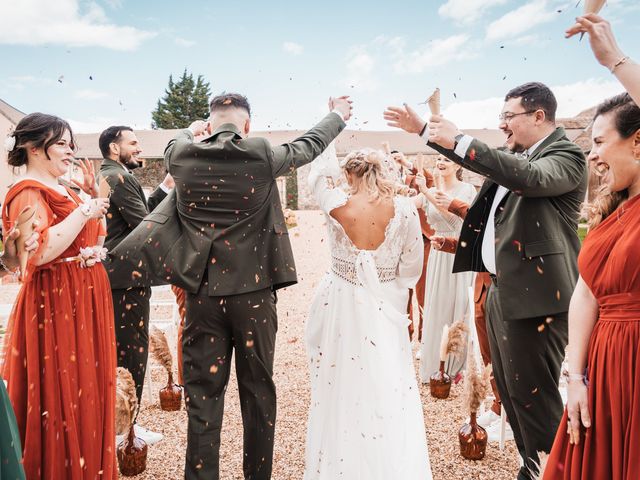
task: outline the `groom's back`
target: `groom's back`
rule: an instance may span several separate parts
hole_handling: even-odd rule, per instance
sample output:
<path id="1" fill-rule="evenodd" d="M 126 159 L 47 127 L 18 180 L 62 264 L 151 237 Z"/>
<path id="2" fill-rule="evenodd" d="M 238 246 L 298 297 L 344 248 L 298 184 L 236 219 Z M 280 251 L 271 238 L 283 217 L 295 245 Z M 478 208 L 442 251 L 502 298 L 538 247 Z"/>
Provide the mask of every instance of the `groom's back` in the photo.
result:
<path id="1" fill-rule="evenodd" d="M 223 125 L 210 137 L 199 143 L 177 140 L 173 147 L 168 166 L 176 184 L 177 208 L 181 222 L 188 235 L 209 238 L 212 243 L 210 251 L 200 255 L 209 255 L 207 263 L 210 295 L 226 295 L 252 291 L 271 286 L 285 286 L 296 282 L 294 261 L 270 159 L 271 145 L 263 138 L 242 138 L 234 125 Z"/>

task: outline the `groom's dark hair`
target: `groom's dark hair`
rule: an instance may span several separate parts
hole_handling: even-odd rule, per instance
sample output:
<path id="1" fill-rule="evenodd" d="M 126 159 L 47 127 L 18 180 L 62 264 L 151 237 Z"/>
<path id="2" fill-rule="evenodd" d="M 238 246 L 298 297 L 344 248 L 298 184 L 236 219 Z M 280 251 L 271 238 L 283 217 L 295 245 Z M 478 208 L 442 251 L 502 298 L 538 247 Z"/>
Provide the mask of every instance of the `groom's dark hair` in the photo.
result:
<path id="1" fill-rule="evenodd" d="M 240 108 L 245 110 L 251 117 L 251 109 L 247 97 L 237 93 L 229 93 L 223 92 L 219 95 L 213 97 L 209 104 L 211 114 L 215 111 L 225 110 L 231 108 Z"/>
<path id="2" fill-rule="evenodd" d="M 557 107 L 557 101 L 552 91 L 545 84 L 538 82 L 529 82 L 514 88 L 507 93 L 505 97 L 505 102 L 513 98 L 519 98 L 523 107 L 528 111 L 542 110 L 545 112 L 546 120 L 550 122 L 555 122 L 555 118 Z"/>
<path id="3" fill-rule="evenodd" d="M 108 158 L 110 151 L 110 143 L 117 143 L 120 141 L 121 133 L 124 131 L 133 131 L 132 127 L 126 126 L 110 126 L 101 133 L 99 139 L 99 147 L 104 158 Z"/>

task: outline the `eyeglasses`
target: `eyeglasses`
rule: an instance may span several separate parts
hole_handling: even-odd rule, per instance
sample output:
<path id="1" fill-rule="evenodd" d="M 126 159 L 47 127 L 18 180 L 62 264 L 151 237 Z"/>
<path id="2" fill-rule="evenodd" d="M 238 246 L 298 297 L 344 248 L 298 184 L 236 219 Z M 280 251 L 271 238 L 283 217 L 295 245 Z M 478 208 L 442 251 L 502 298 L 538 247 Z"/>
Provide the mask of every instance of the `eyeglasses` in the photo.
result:
<path id="1" fill-rule="evenodd" d="M 531 114 L 536 112 L 538 110 L 534 110 L 530 111 L 527 111 L 519 113 L 503 113 L 498 116 L 498 119 L 502 122 L 509 123 L 514 117 L 522 115 L 526 115 Z"/>

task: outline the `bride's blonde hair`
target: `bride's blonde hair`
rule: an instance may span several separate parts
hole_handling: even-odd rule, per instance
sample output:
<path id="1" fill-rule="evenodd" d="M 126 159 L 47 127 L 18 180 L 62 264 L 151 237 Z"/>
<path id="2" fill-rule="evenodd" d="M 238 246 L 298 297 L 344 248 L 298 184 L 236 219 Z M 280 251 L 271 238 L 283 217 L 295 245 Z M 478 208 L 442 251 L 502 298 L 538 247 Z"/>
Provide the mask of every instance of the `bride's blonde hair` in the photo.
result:
<path id="1" fill-rule="evenodd" d="M 383 163 L 384 157 L 381 151 L 370 149 L 362 149 L 348 154 L 343 160 L 341 165 L 344 171 L 349 173 L 355 177 L 360 179 L 358 189 L 364 188 L 369 198 L 369 201 L 376 203 L 388 198 L 392 198 L 396 192 L 396 188 L 394 183 L 386 177 L 383 171 Z M 350 193 L 355 193 L 356 189 L 352 185 Z"/>

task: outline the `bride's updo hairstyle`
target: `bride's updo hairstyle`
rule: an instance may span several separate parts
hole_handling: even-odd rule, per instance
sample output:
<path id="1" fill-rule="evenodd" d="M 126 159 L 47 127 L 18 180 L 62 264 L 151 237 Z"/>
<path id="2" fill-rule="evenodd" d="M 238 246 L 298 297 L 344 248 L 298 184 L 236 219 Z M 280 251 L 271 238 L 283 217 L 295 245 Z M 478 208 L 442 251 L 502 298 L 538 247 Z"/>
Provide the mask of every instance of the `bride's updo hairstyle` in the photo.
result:
<path id="1" fill-rule="evenodd" d="M 370 202 L 378 202 L 384 199 L 394 197 L 396 190 L 394 183 L 385 176 L 383 169 L 383 162 L 384 158 L 382 152 L 371 149 L 362 149 L 348 154 L 341 163 L 343 170 L 359 180 L 351 186 L 352 194 L 357 190 L 364 189 L 368 195 Z"/>

